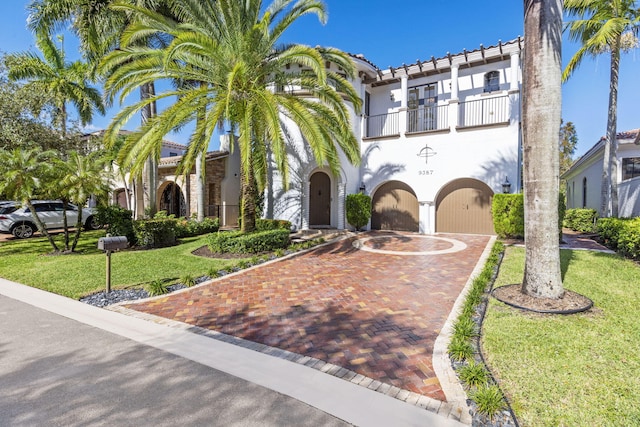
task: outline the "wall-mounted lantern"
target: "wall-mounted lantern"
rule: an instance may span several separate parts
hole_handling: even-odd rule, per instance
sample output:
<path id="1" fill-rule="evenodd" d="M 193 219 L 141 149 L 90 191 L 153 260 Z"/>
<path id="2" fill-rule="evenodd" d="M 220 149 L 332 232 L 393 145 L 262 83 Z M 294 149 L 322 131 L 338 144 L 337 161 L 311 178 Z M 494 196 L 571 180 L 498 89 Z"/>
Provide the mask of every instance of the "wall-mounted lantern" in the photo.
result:
<path id="1" fill-rule="evenodd" d="M 506 182 L 502 183 L 502 192 L 505 194 L 509 194 L 511 191 L 511 184 L 508 180 L 508 178 L 509 177 L 505 176 L 505 181 Z"/>
<path id="2" fill-rule="evenodd" d="M 359 188 L 359 192 L 362 194 L 365 194 L 366 188 L 364 182 L 362 182 Z"/>

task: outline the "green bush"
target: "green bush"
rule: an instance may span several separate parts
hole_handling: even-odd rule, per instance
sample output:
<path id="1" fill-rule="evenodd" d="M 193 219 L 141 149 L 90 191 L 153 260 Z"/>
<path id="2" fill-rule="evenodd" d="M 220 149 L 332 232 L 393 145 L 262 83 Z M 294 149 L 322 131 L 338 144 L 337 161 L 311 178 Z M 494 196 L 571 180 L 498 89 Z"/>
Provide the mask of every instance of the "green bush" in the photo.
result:
<path id="1" fill-rule="evenodd" d="M 494 229 L 497 235 L 501 238 L 524 238 L 524 202 L 522 194 L 495 194 L 493 198 L 492 207 L 492 213 L 494 225 Z"/>
<path id="2" fill-rule="evenodd" d="M 633 218 L 600 218 L 597 222 L 597 230 L 607 247 L 617 251 L 624 256 L 636 259 L 640 259 L 640 216 Z"/>
<path id="3" fill-rule="evenodd" d="M 564 220 L 564 226 L 572 230 L 581 232 L 590 233 L 594 232 L 596 229 L 597 211 L 593 209 L 579 208 L 567 209 Z"/>
<path id="4" fill-rule="evenodd" d="M 348 223 L 352 225 L 357 230 L 358 230 L 367 225 L 371 216 L 372 205 L 371 204 L 371 198 L 367 195 L 360 193 L 355 194 L 349 194 L 346 198 L 346 216 Z"/>
<path id="5" fill-rule="evenodd" d="M 106 224 L 106 232 L 112 236 L 126 236 L 131 246 L 136 245 L 136 234 L 134 230 L 134 225 L 131 211 L 128 210 L 116 205 L 111 206 L 98 206 L 96 218 L 101 224 Z"/>
<path id="6" fill-rule="evenodd" d="M 134 228 L 138 245 L 147 248 L 156 248 L 170 246 L 176 244 L 176 226 L 177 220 L 171 217 L 167 217 L 162 219 L 151 219 L 135 221 L 134 224 Z"/>
<path id="7" fill-rule="evenodd" d="M 182 218 L 176 221 L 175 232 L 177 238 L 191 237 L 209 233 L 217 232 L 219 229 L 219 218 L 205 218 L 200 223 L 198 220 Z"/>
<path id="8" fill-rule="evenodd" d="M 167 287 L 162 280 L 155 280 L 145 285 L 145 290 L 148 292 L 149 296 L 155 296 L 162 295 L 168 293 L 168 291 Z"/>
<path id="9" fill-rule="evenodd" d="M 501 238 L 524 238 L 524 199 L 523 194 L 497 194 L 493 195 L 492 212 L 495 233 Z M 560 193 L 558 207 L 558 227 L 559 237 L 561 240 L 562 234 L 562 227 L 566 206 L 563 195 Z"/>
<path id="10" fill-rule="evenodd" d="M 253 253 L 268 252 L 288 247 L 290 240 L 289 236 L 291 232 L 287 229 L 277 229 L 275 230 L 269 230 L 250 233 L 234 232 L 220 232 L 211 234 L 208 238 L 208 247 L 212 252 L 227 253 Z"/>
<path id="11" fill-rule="evenodd" d="M 485 385 L 479 387 L 476 391 L 470 394 L 470 398 L 475 402 L 478 413 L 487 416 L 491 421 L 496 414 L 505 409 L 505 402 L 502 394 L 497 385 Z"/>
<path id="12" fill-rule="evenodd" d="M 261 231 L 282 229 L 291 230 L 292 225 L 290 221 L 285 220 L 273 219 L 256 219 L 256 231 Z"/>

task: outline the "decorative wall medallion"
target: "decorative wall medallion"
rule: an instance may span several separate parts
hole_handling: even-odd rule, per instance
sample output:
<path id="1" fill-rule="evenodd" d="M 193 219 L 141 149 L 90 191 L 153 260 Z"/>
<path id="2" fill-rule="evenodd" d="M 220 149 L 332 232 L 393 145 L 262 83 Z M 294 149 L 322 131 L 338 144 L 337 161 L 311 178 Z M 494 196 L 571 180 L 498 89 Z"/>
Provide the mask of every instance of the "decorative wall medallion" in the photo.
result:
<path id="1" fill-rule="evenodd" d="M 428 158 L 431 157 L 435 156 L 437 154 L 432 148 L 427 145 L 429 144 L 425 144 L 425 146 L 421 149 L 417 155 L 419 157 L 421 157 L 425 159 L 425 164 L 428 164 Z"/>

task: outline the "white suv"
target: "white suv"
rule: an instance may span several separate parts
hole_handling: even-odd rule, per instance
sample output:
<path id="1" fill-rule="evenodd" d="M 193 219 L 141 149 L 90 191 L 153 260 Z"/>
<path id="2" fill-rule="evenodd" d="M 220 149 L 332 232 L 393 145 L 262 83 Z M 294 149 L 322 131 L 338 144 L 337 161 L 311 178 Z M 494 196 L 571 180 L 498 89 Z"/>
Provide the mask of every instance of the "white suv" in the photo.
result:
<path id="1" fill-rule="evenodd" d="M 28 207 L 14 203 L 12 204 L 0 204 L 0 232 L 9 233 L 13 234 L 17 238 L 29 238 L 38 230 L 34 219 Z M 63 228 L 63 203 L 60 201 L 33 201 L 32 203 L 39 217 L 47 229 Z M 95 218 L 95 213 L 93 209 L 83 208 L 82 213 L 84 224 L 84 228 L 93 230 L 102 227 L 97 222 Z M 72 204 L 68 204 L 66 213 L 68 226 L 72 227 L 76 224 L 78 216 L 78 207 Z"/>

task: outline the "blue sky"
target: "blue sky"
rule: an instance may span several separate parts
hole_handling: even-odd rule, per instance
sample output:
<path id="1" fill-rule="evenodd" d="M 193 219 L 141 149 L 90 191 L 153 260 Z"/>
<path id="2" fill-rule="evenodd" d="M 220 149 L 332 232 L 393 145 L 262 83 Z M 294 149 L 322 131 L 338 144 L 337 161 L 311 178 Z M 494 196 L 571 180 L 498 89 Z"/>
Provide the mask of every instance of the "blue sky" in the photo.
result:
<path id="1" fill-rule="evenodd" d="M 399 3 L 379 0 L 325 0 L 329 11 L 328 23 L 323 27 L 314 16 L 304 17 L 290 28 L 282 41 L 336 47 L 350 53 L 361 53 L 380 68 L 385 68 L 440 56 L 477 48 L 482 44 L 486 46 L 513 39 L 523 34 L 523 1 L 505 0 L 500 2 L 429 0 L 405 0 Z M 575 74 L 563 87 L 563 120 L 575 122 L 579 137 L 577 156 L 585 153 L 606 131 L 609 78 L 609 57 L 605 55 L 595 59 L 586 59 Z M 640 50 L 622 56 L 619 85 L 618 130 L 623 131 L 640 127 L 640 116 L 634 107 L 640 94 Z M 0 20 L 0 51 L 11 52 L 33 49 L 33 37 L 26 29 L 26 0 L 4 0 Z M 104 128 L 117 109 L 113 107 L 105 117 L 95 117 L 93 128 Z M 565 64 L 578 47 L 566 40 L 563 47 L 563 59 Z M 65 45 L 69 57 L 76 59 L 75 44 L 68 36 Z M 171 136 L 176 142 L 186 142 L 186 136 Z M 134 118 L 129 128 L 139 124 Z"/>

